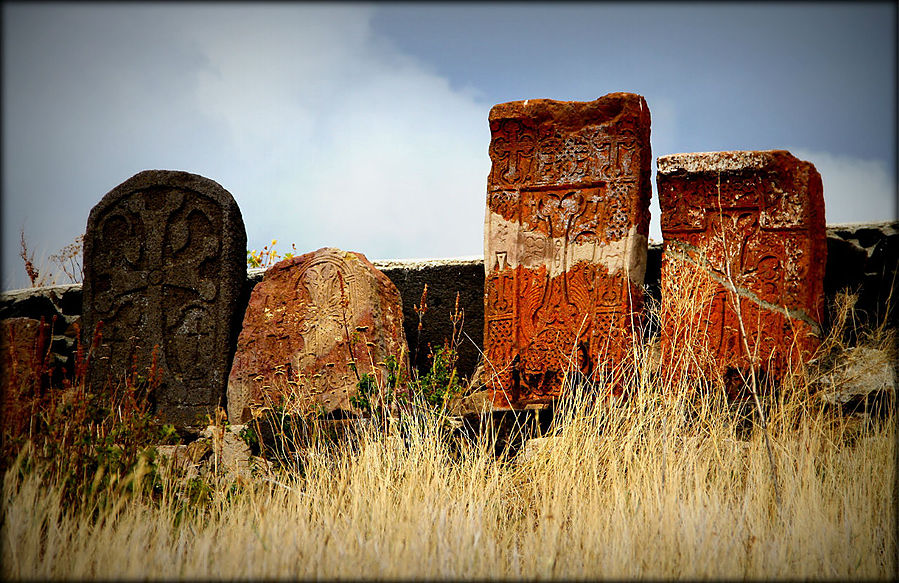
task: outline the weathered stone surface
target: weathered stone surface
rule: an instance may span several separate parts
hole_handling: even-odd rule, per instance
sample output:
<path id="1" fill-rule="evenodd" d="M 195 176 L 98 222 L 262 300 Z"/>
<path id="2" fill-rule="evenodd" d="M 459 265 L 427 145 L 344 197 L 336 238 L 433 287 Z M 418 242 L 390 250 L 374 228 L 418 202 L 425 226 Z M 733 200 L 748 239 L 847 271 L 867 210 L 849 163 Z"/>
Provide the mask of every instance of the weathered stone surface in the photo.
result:
<path id="1" fill-rule="evenodd" d="M 246 425 L 210 425 L 200 434 L 211 441 L 213 456 L 213 463 L 220 473 L 224 473 L 228 476 L 248 478 L 252 476 L 253 459 L 250 446 L 240 435 L 246 429 Z"/>
<path id="2" fill-rule="evenodd" d="M 832 405 L 840 405 L 847 409 L 857 409 L 867 401 L 895 399 L 897 380 L 897 360 L 885 351 L 867 347 L 854 347 L 843 353 L 830 372 L 822 376 L 819 382 L 821 390 L 819 396 L 823 401 Z"/>
<path id="3" fill-rule="evenodd" d="M 0 355 L 2 355 L 2 370 L 3 386 L 8 388 L 9 382 L 17 378 L 23 378 L 42 368 L 44 357 L 50 337 L 50 328 L 48 324 L 36 319 L 20 317 L 7 319 L 0 321 Z"/>
<path id="4" fill-rule="evenodd" d="M 484 300 L 484 267 L 482 259 L 440 259 L 379 261 L 372 263 L 393 281 L 403 297 L 404 325 L 409 343 L 414 345 L 418 319 L 413 307 L 419 300 L 424 283 L 428 283 L 429 312 L 424 316 L 418 363 L 421 373 L 427 370 L 427 344 L 437 346 L 450 336 L 452 325 L 449 315 L 453 307 L 456 291 L 460 291 L 460 306 L 465 312 L 465 330 L 470 338 L 463 338 L 459 353 L 458 372 L 468 378 L 474 374 L 482 348 L 482 336 L 472 331 L 483 330 Z M 859 322 L 876 324 L 885 319 L 889 328 L 899 326 L 899 310 L 886 308 L 899 262 L 899 222 L 832 224 L 827 227 L 827 265 L 824 283 L 825 296 L 829 302 L 836 292 L 847 289 L 859 291 L 858 311 L 854 316 Z M 82 293 L 80 283 L 0 292 L 0 320 L 15 317 L 45 318 L 48 323 L 56 316 L 50 359 L 56 370 L 64 368 L 71 373 L 76 337 L 68 333 L 81 314 Z M 661 244 L 651 242 L 648 248 L 645 281 L 647 296 L 659 300 Z M 262 278 L 263 270 L 249 270 L 236 311 L 241 318 L 253 288 Z M 654 337 L 658 332 L 652 320 L 643 323 L 645 338 Z"/>
<path id="5" fill-rule="evenodd" d="M 819 344 L 823 299 L 823 280 L 826 256 L 824 205 L 821 179 L 813 164 L 799 160 L 786 151 L 750 151 L 682 154 L 659 157 L 657 176 L 665 244 L 662 271 L 662 290 L 680 294 L 707 286 L 707 294 L 681 322 L 674 316 L 662 327 L 661 344 L 664 363 L 685 346 L 685 338 L 674 331 L 678 329 L 695 333 L 690 342 L 699 342 L 709 348 L 710 361 L 701 366 L 726 375 L 749 371 L 750 364 L 770 378 L 777 378 L 790 366 L 807 359 Z M 683 289 L 685 280 L 692 277 L 691 290 Z"/>
<path id="6" fill-rule="evenodd" d="M 247 426 L 241 425 L 210 425 L 203 429 L 196 440 L 186 445 L 159 445 L 155 447 L 159 460 L 163 462 L 159 467 L 163 479 L 175 479 L 185 483 L 198 477 L 207 480 L 222 480 L 226 483 L 249 480 L 254 476 L 271 475 L 272 466 L 265 458 L 252 455 L 251 448 L 241 436 Z"/>
<path id="7" fill-rule="evenodd" d="M 152 397 L 159 420 L 181 426 L 203 425 L 223 400 L 234 337 L 235 310 L 246 275 L 246 236 L 241 214 L 231 194 L 212 180 L 185 172 L 153 170 L 139 173 L 106 194 L 91 211 L 84 240 L 83 340 L 87 346 L 97 330 L 103 335 L 98 346 L 93 346 L 87 382 L 97 391 L 119 382 L 136 366 L 139 375 L 146 376 L 155 359 L 158 384 Z"/>
<path id="8" fill-rule="evenodd" d="M 50 325 L 37 319 L 19 317 L 0 321 L 0 378 L 2 393 L 2 409 L 0 409 L 0 424 L 8 435 L 20 435 L 22 423 L 27 423 L 32 412 L 28 407 L 30 400 L 47 380 L 45 359 L 50 339 Z"/>
<path id="9" fill-rule="evenodd" d="M 394 284 L 361 254 L 332 248 L 323 249 L 282 261 L 267 270 L 262 280 L 253 290 L 246 312 L 228 384 L 228 418 L 233 423 L 244 423 L 252 417 L 251 408 L 256 405 L 279 404 L 288 408 L 317 406 L 328 412 L 336 411 L 355 412 L 348 398 L 357 392 L 359 375 L 376 372 L 384 380 L 386 359 L 390 356 L 406 359 L 408 354 L 403 327 L 401 298 Z"/>
<path id="10" fill-rule="evenodd" d="M 634 322 L 642 307 L 642 287 L 646 265 L 650 188 L 650 113 L 642 96 L 617 92 L 590 102 L 563 102 L 539 99 L 499 104 L 490 111 L 492 169 L 489 176 L 485 230 L 485 347 L 495 406 L 519 408 L 532 403 L 547 403 L 560 394 L 564 372 L 574 365 L 589 378 L 597 380 L 597 371 L 617 368 L 634 340 Z"/>
<path id="11" fill-rule="evenodd" d="M 897 296 L 895 289 L 899 276 L 899 221 L 877 223 L 834 224 L 828 226 L 827 255 L 827 267 L 824 279 L 824 293 L 829 299 L 838 292 L 844 290 L 857 294 L 854 318 L 859 325 L 878 326 L 882 324 L 890 328 L 899 327 L 899 311 L 896 307 Z M 849 333 L 854 336 L 856 326 Z"/>
<path id="12" fill-rule="evenodd" d="M 0 294 L 0 319 L 24 317 L 38 320 L 43 319 L 51 329 L 51 345 L 47 364 L 50 369 L 53 382 L 58 384 L 64 377 L 72 381 L 75 366 L 74 357 L 78 336 L 76 330 L 80 325 L 81 301 L 81 284 L 69 284 L 63 285 L 10 291 Z"/>
<path id="13" fill-rule="evenodd" d="M 465 416 L 478 415 L 492 410 L 492 395 L 490 391 L 483 387 L 479 388 L 476 386 L 474 391 L 469 394 L 464 394 L 451 399 L 447 404 L 447 411 L 449 415 L 456 416 Z M 479 367 L 478 372 L 482 371 Z"/>

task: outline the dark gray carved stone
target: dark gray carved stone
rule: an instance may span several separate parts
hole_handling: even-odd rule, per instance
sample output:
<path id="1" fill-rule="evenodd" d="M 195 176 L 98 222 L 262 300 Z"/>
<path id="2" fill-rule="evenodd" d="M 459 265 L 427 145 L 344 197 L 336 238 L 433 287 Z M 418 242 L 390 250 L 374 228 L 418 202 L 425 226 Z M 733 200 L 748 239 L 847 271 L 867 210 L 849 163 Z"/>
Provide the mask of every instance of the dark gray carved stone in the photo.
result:
<path id="1" fill-rule="evenodd" d="M 90 213 L 84 240 L 83 343 L 89 345 L 100 322 L 101 342 L 92 348 L 87 380 L 92 390 L 109 390 L 127 376 L 135 363 L 138 375 L 146 377 L 156 351 L 158 384 L 150 397 L 159 421 L 186 428 L 204 424 L 223 402 L 235 337 L 235 311 L 246 276 L 246 234 L 240 211 L 231 194 L 213 180 L 185 172 L 152 170 L 138 173 L 105 195 Z"/>

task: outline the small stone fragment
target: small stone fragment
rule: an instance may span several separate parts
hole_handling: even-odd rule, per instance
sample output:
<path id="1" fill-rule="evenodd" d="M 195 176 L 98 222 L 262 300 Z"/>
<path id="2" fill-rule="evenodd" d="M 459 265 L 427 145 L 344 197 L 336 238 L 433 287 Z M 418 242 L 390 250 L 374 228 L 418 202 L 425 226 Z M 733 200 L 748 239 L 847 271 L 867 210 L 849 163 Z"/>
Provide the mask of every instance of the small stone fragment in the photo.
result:
<path id="1" fill-rule="evenodd" d="M 884 398 L 894 401 L 897 382 L 897 364 L 886 351 L 865 347 L 854 347 L 843 353 L 831 372 L 821 379 L 822 390 L 819 397 L 827 403 L 851 408 L 873 398 Z"/>
<path id="2" fill-rule="evenodd" d="M 0 409 L 0 424 L 9 436 L 18 436 L 31 415 L 30 400 L 36 396 L 47 377 L 44 362 L 49 347 L 50 337 L 50 325 L 32 318 L 19 317 L 0 320 L 0 389 L 2 393 L 2 409 Z"/>

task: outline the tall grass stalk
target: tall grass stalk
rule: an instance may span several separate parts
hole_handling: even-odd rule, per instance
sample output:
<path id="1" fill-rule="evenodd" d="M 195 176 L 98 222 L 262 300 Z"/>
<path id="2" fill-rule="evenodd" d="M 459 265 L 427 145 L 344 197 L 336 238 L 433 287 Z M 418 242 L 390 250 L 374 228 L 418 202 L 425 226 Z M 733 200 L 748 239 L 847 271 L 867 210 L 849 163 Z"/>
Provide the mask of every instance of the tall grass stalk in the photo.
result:
<path id="1" fill-rule="evenodd" d="M 651 384 L 626 403 L 596 402 L 588 392 L 571 391 L 549 440 L 527 457 L 496 458 L 487 436 L 451 442 L 438 415 L 422 411 L 391 425 L 388 431 L 372 423 L 357 440 L 338 448 L 322 442 L 302 452 L 302 472 L 285 472 L 271 479 L 215 486 L 205 503 L 189 503 L 172 480 L 155 499 L 139 488 L 118 491 L 113 502 L 95 509 L 66 507 L 59 486 L 16 464 L 3 476 L 3 574 L 11 578 L 249 578 L 294 577 L 397 578 L 416 577 L 685 578 L 760 577 L 886 578 L 895 573 L 896 526 L 893 500 L 895 416 L 853 430 L 846 420 L 815 407 L 800 390 L 770 405 L 768 425 L 783 496 L 778 512 L 762 431 L 740 440 L 741 416 L 717 393 L 698 401 L 682 393 L 677 398 Z"/>

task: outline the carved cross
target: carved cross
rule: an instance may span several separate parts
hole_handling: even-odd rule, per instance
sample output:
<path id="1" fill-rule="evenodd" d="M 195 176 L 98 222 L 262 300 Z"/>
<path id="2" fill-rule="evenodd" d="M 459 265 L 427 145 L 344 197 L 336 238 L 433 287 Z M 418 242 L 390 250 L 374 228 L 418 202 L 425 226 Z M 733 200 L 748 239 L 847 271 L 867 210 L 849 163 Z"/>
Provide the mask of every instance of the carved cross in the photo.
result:
<path id="1" fill-rule="evenodd" d="M 336 267 L 327 263 L 310 266 L 300 277 L 311 301 L 306 307 L 307 312 L 301 332 L 304 342 L 306 354 L 318 355 L 338 338 L 343 336 L 344 310 L 342 303 L 342 295 L 349 292 L 341 287 Z"/>
<path id="2" fill-rule="evenodd" d="M 494 139 L 491 145 L 491 153 L 499 169 L 497 173 L 502 179 L 511 183 L 518 183 L 525 177 L 524 162 L 534 154 L 536 142 L 535 137 L 524 128 L 516 120 L 509 120 L 504 125 L 505 133 Z"/>
<path id="3" fill-rule="evenodd" d="M 196 253 L 192 256 L 175 262 L 174 257 L 166 257 L 166 228 L 152 228 L 157 225 L 168 225 L 170 216 L 184 207 L 184 192 L 170 191 L 165 193 L 139 193 L 123 203 L 124 209 L 135 214 L 146 227 L 143 241 L 131 241 L 136 248 L 122 250 L 124 265 L 114 266 L 105 273 L 110 279 L 109 289 L 95 296 L 95 304 L 101 313 L 113 310 L 123 296 L 141 293 L 146 301 L 141 303 L 145 307 L 144 322 L 151 323 L 143 329 L 146 347 L 164 346 L 164 334 L 182 318 L 178 311 L 166 311 L 164 293 L 165 287 L 175 287 L 198 292 L 203 300 L 212 300 L 217 292 L 215 284 L 199 276 L 199 268 L 201 264 L 218 253 L 219 246 L 216 240 L 208 238 L 201 242 L 191 241 L 191 234 L 186 224 L 169 225 L 173 234 L 170 248 L 175 252 L 181 251 L 190 243 L 198 243 Z M 104 219 L 104 223 L 116 218 L 122 218 L 131 230 L 131 234 L 136 236 L 131 218 L 123 212 L 115 212 Z M 142 252 L 146 255 L 145 269 L 138 269 Z M 160 351 L 160 364 L 166 367 L 165 352 Z M 98 244 L 103 245 L 102 234 Z M 164 326 L 153 324 L 166 322 Z"/>

